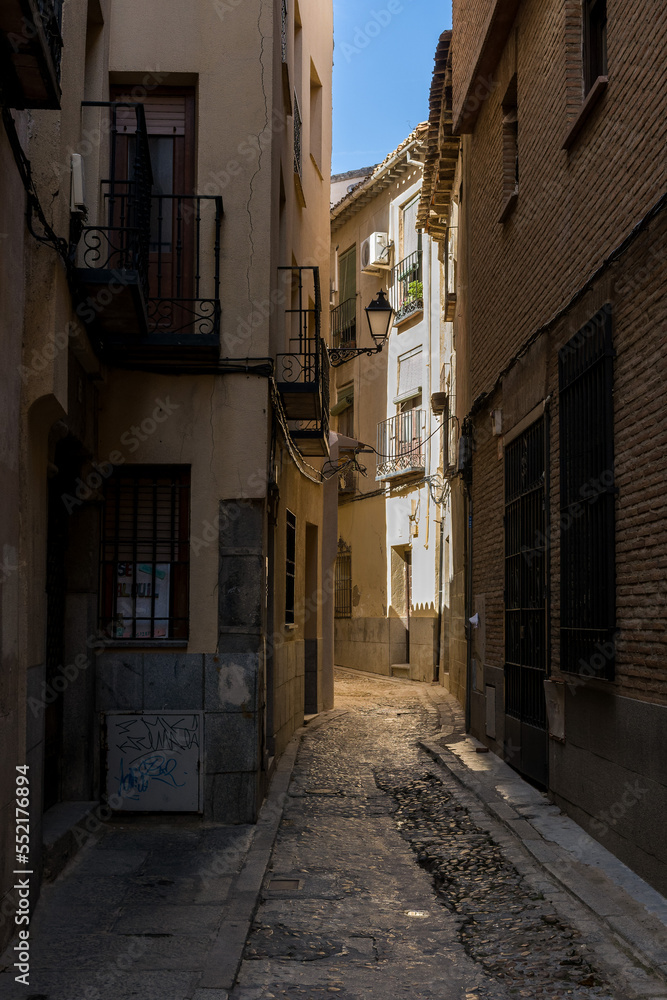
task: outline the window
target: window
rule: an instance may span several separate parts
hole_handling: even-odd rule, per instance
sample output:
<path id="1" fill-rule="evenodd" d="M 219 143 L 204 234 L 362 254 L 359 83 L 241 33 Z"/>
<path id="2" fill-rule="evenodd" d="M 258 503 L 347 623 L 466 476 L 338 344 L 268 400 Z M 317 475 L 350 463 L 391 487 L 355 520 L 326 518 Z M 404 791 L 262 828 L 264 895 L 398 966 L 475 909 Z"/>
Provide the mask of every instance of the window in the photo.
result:
<path id="1" fill-rule="evenodd" d="M 114 475 L 106 484 L 102 532 L 101 628 L 114 639 L 187 639 L 188 629 L 190 472 L 182 467 L 137 466 L 125 468 Z"/>
<path id="2" fill-rule="evenodd" d="M 613 419 L 613 358 L 611 317 L 608 309 L 603 309 L 559 351 L 560 459 L 561 518 L 560 523 L 561 567 L 561 594 L 560 663 L 563 671 L 612 679 L 614 672 L 615 594 L 615 509 Z"/>
<path id="3" fill-rule="evenodd" d="M 398 392 L 395 402 L 399 403 L 404 399 L 414 397 L 421 393 L 422 385 L 423 359 L 422 348 L 419 347 L 399 357 L 398 362 Z"/>
<path id="4" fill-rule="evenodd" d="M 296 558 L 296 517 L 291 511 L 286 510 L 286 555 L 285 588 L 285 624 L 295 624 L 295 580 Z"/>
<path id="5" fill-rule="evenodd" d="M 417 230 L 416 226 L 419 203 L 419 195 L 401 209 L 401 257 L 405 258 L 421 250 L 421 232 Z"/>
<path id="6" fill-rule="evenodd" d="M 583 16 L 584 50 L 584 95 L 588 94 L 598 77 L 607 75 L 607 9 L 606 0 L 584 0 Z"/>
<path id="7" fill-rule="evenodd" d="M 281 0 L 281 59 L 282 63 L 287 63 L 287 29 L 288 19 L 287 0 Z"/>
<path id="8" fill-rule="evenodd" d="M 339 304 L 331 312 L 331 330 L 333 347 L 352 346 L 356 343 L 356 244 L 338 256 Z"/>
<path id="9" fill-rule="evenodd" d="M 351 384 L 338 391 L 337 396 L 336 417 L 337 415 L 337 429 L 338 433 L 350 438 L 354 438 L 354 386 Z"/>
<path id="10" fill-rule="evenodd" d="M 356 299 L 356 244 L 349 248 L 340 255 L 338 260 L 339 274 L 339 301 L 343 303 L 351 299 Z"/>
<path id="11" fill-rule="evenodd" d="M 296 89 L 294 95 L 294 171 L 300 179 L 302 175 L 302 121 Z"/>
<path id="12" fill-rule="evenodd" d="M 419 196 L 401 209 L 399 234 L 401 251 L 399 260 L 392 268 L 390 297 L 395 311 L 394 326 L 413 314 L 423 310 L 422 243 L 422 233 L 416 229 Z"/>
<path id="13" fill-rule="evenodd" d="M 321 173 L 322 159 L 322 145 L 323 87 L 311 59 L 310 66 L 310 154 L 317 168 Z"/>
<path id="14" fill-rule="evenodd" d="M 503 159 L 502 166 L 503 188 L 503 210 L 500 221 L 504 222 L 516 203 L 519 187 L 518 119 L 517 96 L 517 78 L 515 73 L 505 94 L 502 106 L 502 141 Z"/>
<path id="15" fill-rule="evenodd" d="M 341 538 L 338 545 L 338 550 L 335 567 L 335 590 L 334 617 L 340 619 L 351 618 L 352 598 L 351 563 L 351 548 L 344 543 Z"/>

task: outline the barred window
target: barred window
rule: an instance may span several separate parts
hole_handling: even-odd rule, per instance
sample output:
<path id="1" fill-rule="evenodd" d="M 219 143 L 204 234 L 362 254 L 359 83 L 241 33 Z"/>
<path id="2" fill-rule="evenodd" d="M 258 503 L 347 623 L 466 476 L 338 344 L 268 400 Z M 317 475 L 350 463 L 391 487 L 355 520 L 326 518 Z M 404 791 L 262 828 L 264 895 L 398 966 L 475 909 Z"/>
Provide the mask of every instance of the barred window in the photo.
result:
<path id="1" fill-rule="evenodd" d="M 101 629 L 113 639 L 188 639 L 189 539 L 190 471 L 185 467 L 125 466 L 106 483 L 102 530 L 101 574 Z"/>
<path id="2" fill-rule="evenodd" d="M 598 77 L 607 75 L 607 0 L 584 0 L 583 15 L 584 28 L 583 45 L 584 67 L 584 94 L 588 93 Z"/>
<path id="3" fill-rule="evenodd" d="M 296 558 L 296 517 L 291 511 L 286 510 L 286 569 L 285 592 L 285 624 L 295 624 L 295 580 Z"/>
<path id="4" fill-rule="evenodd" d="M 614 675 L 615 593 L 615 505 L 613 415 L 613 356 L 611 316 L 607 306 L 596 314 L 559 352 L 560 466 L 561 513 L 560 526 L 561 568 L 561 670 L 586 676 L 612 679 Z"/>
<path id="5" fill-rule="evenodd" d="M 335 567 L 335 605 L 334 612 L 335 618 L 351 618 L 352 598 L 351 555 L 351 548 L 344 543 L 341 538 L 339 541 L 337 557 Z"/>

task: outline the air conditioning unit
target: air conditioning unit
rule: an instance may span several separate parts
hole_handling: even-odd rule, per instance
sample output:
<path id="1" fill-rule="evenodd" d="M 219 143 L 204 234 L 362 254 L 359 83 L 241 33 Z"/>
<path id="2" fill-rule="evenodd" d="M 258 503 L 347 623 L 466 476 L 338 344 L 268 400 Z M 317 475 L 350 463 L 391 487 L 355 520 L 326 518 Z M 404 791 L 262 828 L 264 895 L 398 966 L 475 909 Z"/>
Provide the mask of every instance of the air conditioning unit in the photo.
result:
<path id="1" fill-rule="evenodd" d="M 374 232 L 361 243 L 361 271 L 374 273 L 375 271 L 391 268 L 391 257 L 392 241 L 390 241 L 387 233 Z"/>

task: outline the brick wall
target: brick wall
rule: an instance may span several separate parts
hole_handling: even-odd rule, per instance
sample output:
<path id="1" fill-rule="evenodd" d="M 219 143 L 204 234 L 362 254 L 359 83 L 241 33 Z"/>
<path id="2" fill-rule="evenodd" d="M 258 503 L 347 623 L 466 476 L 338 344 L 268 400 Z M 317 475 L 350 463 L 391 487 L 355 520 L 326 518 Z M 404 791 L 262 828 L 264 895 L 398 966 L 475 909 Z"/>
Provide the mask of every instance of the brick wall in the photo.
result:
<path id="1" fill-rule="evenodd" d="M 667 34 L 667 8 L 651 5 L 650 17 L 636 0 L 608 0 L 608 87 L 569 153 L 561 147 L 575 112 L 579 74 L 577 41 L 578 23 L 570 0 L 547 4 L 525 0 L 493 75 L 497 86 L 482 105 L 474 134 L 467 143 L 468 181 L 465 192 L 471 239 L 471 373 L 473 397 L 491 387 L 498 373 L 531 332 L 553 316 L 667 187 L 667 162 L 662 154 L 667 137 L 666 96 L 660 84 Z M 519 191 L 517 206 L 505 224 L 498 223 L 503 201 L 502 154 L 502 101 L 514 71 L 518 75 Z M 491 4 L 473 0 L 454 0 L 454 93 L 462 86 L 468 61 L 474 57 L 478 26 Z"/>
<path id="2" fill-rule="evenodd" d="M 550 669 L 554 680 L 565 680 L 565 741 L 549 740 L 549 787 L 551 796 L 609 848 L 662 891 L 667 887 L 667 850 L 651 834 L 667 822 L 667 785 L 659 766 L 667 721 L 667 359 L 664 348 L 667 323 L 667 208 L 646 217 L 667 190 L 665 95 L 661 82 L 663 54 L 667 45 L 667 7 L 624 0 L 608 0 L 608 85 L 568 152 L 562 145 L 577 116 L 581 98 L 581 34 L 579 0 L 546 3 L 524 0 L 493 72 L 497 85 L 481 107 L 474 131 L 463 142 L 461 309 L 465 301 L 459 372 L 460 395 L 475 407 L 473 469 L 473 609 L 482 609 L 483 628 L 475 634 L 473 657 L 484 667 L 471 703 L 473 732 L 501 754 L 512 755 L 508 743 L 521 730 L 505 718 L 501 698 L 497 697 L 496 740 L 486 737 L 482 684 L 503 685 L 504 641 L 504 463 L 497 437 L 492 436 L 489 410 L 501 409 L 503 435 L 508 433 L 545 401 L 549 429 L 548 498 Z M 558 350 L 605 305 L 612 309 L 614 359 L 614 430 L 616 598 L 616 674 L 612 681 L 560 674 L 560 522 Z M 503 207 L 503 100 L 515 72 L 518 85 L 519 192 L 516 205 L 503 223 L 498 221 Z M 474 58 L 474 32 L 469 25 L 457 50 L 457 26 L 485 6 L 472 0 L 454 0 L 454 91 L 465 80 L 460 61 Z M 620 798 L 626 782 L 641 779 L 645 795 L 630 816 L 610 826 L 599 820 Z M 604 260 L 623 244 L 612 263 Z"/>

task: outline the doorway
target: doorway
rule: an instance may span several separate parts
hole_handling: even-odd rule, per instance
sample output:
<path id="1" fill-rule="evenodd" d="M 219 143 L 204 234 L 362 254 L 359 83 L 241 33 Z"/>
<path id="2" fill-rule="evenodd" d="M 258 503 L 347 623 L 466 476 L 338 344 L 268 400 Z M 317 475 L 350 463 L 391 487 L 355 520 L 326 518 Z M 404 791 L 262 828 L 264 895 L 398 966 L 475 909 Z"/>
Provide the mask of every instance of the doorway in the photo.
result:
<path id="1" fill-rule="evenodd" d="M 547 739 L 546 708 L 543 682 L 548 672 L 547 636 L 547 558 L 546 421 L 544 416 L 506 446 L 505 453 L 505 724 L 505 755 L 508 762 L 528 778 L 543 786 L 547 784 Z"/>
<path id="2" fill-rule="evenodd" d="M 319 607 L 318 592 L 319 534 L 317 525 L 306 524 L 305 571 L 304 576 L 305 584 L 304 643 L 304 715 L 316 714 L 318 710 L 318 645 Z"/>
<path id="3" fill-rule="evenodd" d="M 158 87 L 143 102 L 153 179 L 150 208 L 149 277 L 149 321 L 152 329 L 175 332 L 188 327 L 192 320 L 192 304 L 197 266 L 195 252 L 199 223 L 199 211 L 193 199 L 195 150 L 195 98 L 193 88 Z M 114 180 L 121 194 L 115 197 L 115 212 L 123 212 L 123 190 L 127 191 L 126 198 L 131 202 L 134 184 L 135 141 L 136 124 L 134 113 L 119 111 Z M 116 86 L 112 91 L 112 100 L 123 101 L 124 89 Z"/>
<path id="4" fill-rule="evenodd" d="M 44 715 L 44 759 L 43 806 L 44 812 L 62 800 L 62 778 L 64 735 L 63 676 L 61 672 L 65 661 L 65 624 L 67 585 L 66 559 L 69 537 L 70 517 L 61 497 L 70 491 L 78 466 L 72 457 L 69 440 L 57 444 L 54 464 L 57 470 L 48 482 L 48 511 L 46 565 L 46 636 L 45 689 L 48 693 Z"/>
<path id="5" fill-rule="evenodd" d="M 412 551 L 409 546 L 392 546 L 391 553 L 391 607 L 395 617 L 390 617 L 390 667 L 408 667 L 410 660 L 410 631 L 412 592 Z"/>

